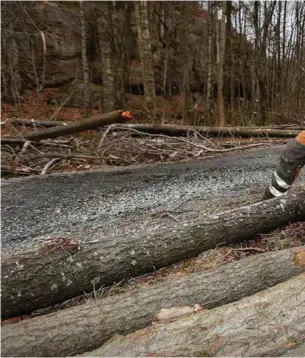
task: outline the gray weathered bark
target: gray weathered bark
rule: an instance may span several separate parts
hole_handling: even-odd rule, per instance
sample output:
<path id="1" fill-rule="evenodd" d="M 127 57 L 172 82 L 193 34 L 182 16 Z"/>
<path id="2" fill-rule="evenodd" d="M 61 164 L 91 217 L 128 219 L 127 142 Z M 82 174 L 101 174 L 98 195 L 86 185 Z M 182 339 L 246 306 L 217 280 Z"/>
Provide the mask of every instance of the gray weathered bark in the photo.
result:
<path id="1" fill-rule="evenodd" d="M 126 336 L 114 338 L 100 348 L 94 351 L 85 353 L 84 356 L 106 357 L 119 356 L 135 357 L 144 356 L 192 356 L 203 357 L 226 356 L 275 356 L 286 351 L 292 342 L 296 345 L 304 340 L 305 324 L 305 274 L 302 274 L 285 282 L 249 297 L 230 304 L 215 308 L 210 311 L 203 311 L 177 320 L 168 324 L 158 324 L 130 334 Z"/>
<path id="2" fill-rule="evenodd" d="M 144 273 L 194 256 L 204 251 L 215 247 L 221 244 L 232 244 L 251 238 L 259 233 L 267 232 L 293 221 L 300 221 L 305 220 L 305 189 L 283 196 L 223 213 L 177 224 L 169 227 L 163 227 L 146 232 L 121 237 L 105 238 L 99 242 L 79 245 L 70 239 L 58 239 L 42 247 L 37 251 L 25 252 L 2 258 L 2 316 L 9 316 L 29 312 L 38 308 L 48 306 L 83 293 L 85 291 L 92 291 L 93 285 L 97 288 L 103 285 L 109 285 L 126 278 Z"/>
<path id="3" fill-rule="evenodd" d="M 301 247 L 283 250 L 256 255 L 203 272 L 165 281 L 151 286 L 146 286 L 128 293 L 94 301 L 68 309 L 34 318 L 15 324 L 6 325 L 2 327 L 2 356 L 69 356 L 86 352 L 99 346 L 116 334 L 126 334 L 149 325 L 155 316 L 161 309 L 170 307 L 192 305 L 196 303 L 207 309 L 233 302 L 284 281 L 305 271 L 305 246 Z"/>

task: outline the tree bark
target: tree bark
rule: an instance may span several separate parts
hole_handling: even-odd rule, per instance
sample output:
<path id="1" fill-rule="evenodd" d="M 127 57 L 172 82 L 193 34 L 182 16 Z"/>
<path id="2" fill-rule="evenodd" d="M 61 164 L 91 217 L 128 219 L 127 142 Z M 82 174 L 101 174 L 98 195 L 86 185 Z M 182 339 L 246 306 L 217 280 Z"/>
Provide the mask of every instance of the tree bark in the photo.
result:
<path id="1" fill-rule="evenodd" d="M 203 272 L 165 281 L 151 286 L 146 286 L 131 292 L 91 302 L 71 308 L 2 327 L 2 356 L 69 356 L 86 352 L 99 346 L 116 334 L 126 334 L 151 324 L 154 317 L 161 309 L 179 306 L 198 304 L 207 309 L 233 302 L 289 279 L 305 271 L 305 246 L 301 247 L 283 250 L 256 255 Z M 65 330 L 61 329 L 63 321 L 65 326 Z"/>
<path id="2" fill-rule="evenodd" d="M 153 118 L 155 114 L 156 99 L 155 78 L 153 64 L 153 60 L 151 44 L 151 38 L 149 22 L 148 9 L 148 5 L 146 0 L 135 2 L 136 23 L 137 27 L 138 41 L 142 72 L 144 88 L 145 96 L 148 108 L 150 113 Z"/>
<path id="3" fill-rule="evenodd" d="M 302 188 L 284 196 L 246 206 L 230 211 L 149 231 L 122 237 L 104 238 L 100 242 L 79 244 L 70 238 L 56 238 L 38 249 L 2 257 L 2 315 L 6 317 L 29 312 L 42 307 L 46 307 L 53 304 L 78 295 L 104 285 L 109 285 L 127 278 L 149 272 L 153 270 L 194 256 L 217 245 L 237 243 L 243 240 L 253 238 L 256 234 L 270 231 L 293 221 L 301 221 L 305 219 L 305 190 Z"/>
<path id="4" fill-rule="evenodd" d="M 40 127 L 40 126 L 48 128 L 55 127 L 61 125 L 66 125 L 66 122 L 61 121 L 48 121 L 32 120 L 20 118 L 11 118 L 13 119 L 9 119 L 8 122 L 9 124 L 13 124 L 26 126 L 33 127 Z"/>
<path id="5" fill-rule="evenodd" d="M 226 2 L 222 2 L 222 16 L 220 20 L 216 22 L 217 32 L 217 88 L 218 86 L 217 93 L 217 100 L 218 120 L 219 126 L 225 126 L 226 122 L 224 106 L 224 88 L 223 90 L 224 82 L 224 74 L 223 76 L 224 68 L 225 47 L 226 37 Z"/>
<path id="6" fill-rule="evenodd" d="M 212 53 L 213 45 L 213 30 L 212 32 L 213 26 L 213 4 L 209 0 L 208 5 L 208 31 L 207 50 L 206 48 L 207 54 L 207 66 L 206 87 L 206 105 L 207 113 L 209 113 L 211 105 L 212 81 L 212 75 L 213 55 L 213 51 Z"/>
<path id="7" fill-rule="evenodd" d="M 141 132 L 151 134 L 162 134 L 172 136 L 187 136 L 190 131 L 195 131 L 203 135 L 214 136 L 230 136 L 228 137 L 236 136 L 243 137 L 260 136 L 275 137 L 294 138 L 299 134 L 300 130 L 285 130 L 267 127 L 220 127 L 188 126 L 170 125 L 166 124 L 162 125 L 142 124 L 128 124 L 119 127 L 122 128 L 127 128 L 134 129 Z"/>
<path id="8" fill-rule="evenodd" d="M 82 65 L 83 69 L 84 91 L 84 98 L 85 116 L 88 117 L 89 115 L 90 94 L 89 89 L 89 67 L 87 53 L 87 37 L 86 26 L 83 0 L 79 0 L 80 14 L 81 41 L 82 53 Z"/>
<path id="9" fill-rule="evenodd" d="M 104 1 L 106 2 L 101 2 L 100 7 L 101 7 L 98 19 L 98 28 L 101 64 L 101 71 L 103 83 L 103 93 L 102 104 L 103 112 L 107 113 L 116 109 L 117 94 L 116 91 L 116 79 L 114 65 L 114 54 L 113 43 L 114 41 L 111 12 L 110 9 L 111 3 Z"/>
<path id="10" fill-rule="evenodd" d="M 275 356 L 286 351 L 291 344 L 298 344 L 304 340 L 305 324 L 305 274 L 302 274 L 285 282 L 239 301 L 207 311 L 200 312 L 167 324 L 158 324 L 130 334 L 126 336 L 114 338 L 100 348 L 92 352 L 87 352 L 84 356 L 125 356 L 129 357 L 138 356 L 195 356 L 199 357 L 230 356 Z"/>
<path id="11" fill-rule="evenodd" d="M 68 135 L 88 130 L 94 129 L 115 123 L 120 123 L 125 121 L 131 118 L 131 114 L 128 112 L 119 111 L 115 111 L 106 114 L 94 116 L 86 119 L 67 124 L 63 126 L 59 126 L 43 130 L 28 133 L 23 136 L 25 140 L 39 140 L 59 137 L 60 136 Z"/>

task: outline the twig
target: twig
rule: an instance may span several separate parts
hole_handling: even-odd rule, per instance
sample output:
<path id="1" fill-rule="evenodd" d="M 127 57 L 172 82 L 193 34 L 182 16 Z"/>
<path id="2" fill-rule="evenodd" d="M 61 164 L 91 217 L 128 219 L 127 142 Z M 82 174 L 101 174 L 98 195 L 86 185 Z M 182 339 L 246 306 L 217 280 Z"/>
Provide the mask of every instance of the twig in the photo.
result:
<path id="1" fill-rule="evenodd" d="M 237 248 L 233 250 L 236 251 L 253 251 L 262 252 L 262 253 L 266 251 L 264 250 L 259 248 L 251 247 L 247 247 L 245 248 Z"/>
<path id="2" fill-rule="evenodd" d="M 41 172 L 41 175 L 43 175 L 47 174 L 48 170 L 57 162 L 61 160 L 60 158 L 54 158 L 48 162 L 44 167 Z"/>
<path id="3" fill-rule="evenodd" d="M 103 135 L 97 148 L 97 151 L 99 151 L 104 141 L 106 136 L 109 132 L 115 125 L 116 124 L 113 124 L 109 126 L 108 127 L 104 134 Z"/>
<path id="4" fill-rule="evenodd" d="M 99 156 L 91 156 L 74 154 L 70 154 L 52 153 L 42 153 L 42 155 L 41 156 L 37 156 L 35 157 L 40 157 L 42 156 L 48 158 L 53 158 L 55 157 L 59 159 L 101 159 L 101 157 Z"/>
<path id="5" fill-rule="evenodd" d="M 26 141 L 23 146 L 21 150 L 21 154 L 24 154 L 30 144 L 30 142 L 28 141 Z"/>
<path id="6" fill-rule="evenodd" d="M 40 89 L 42 90 L 44 88 L 45 84 L 45 77 L 46 59 L 46 49 L 47 49 L 46 45 L 46 41 L 45 36 L 43 31 L 39 30 L 43 45 L 43 56 L 42 67 L 41 80 L 41 84 Z"/>

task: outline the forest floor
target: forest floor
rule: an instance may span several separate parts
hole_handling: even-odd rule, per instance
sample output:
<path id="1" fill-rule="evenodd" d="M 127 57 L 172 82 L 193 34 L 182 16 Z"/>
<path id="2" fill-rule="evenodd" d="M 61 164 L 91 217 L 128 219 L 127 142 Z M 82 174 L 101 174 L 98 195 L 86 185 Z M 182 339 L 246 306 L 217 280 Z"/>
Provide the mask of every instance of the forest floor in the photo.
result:
<path id="1" fill-rule="evenodd" d="M 256 144 L 262 147 L 269 147 L 286 142 L 280 139 L 262 137 L 248 138 L 230 137 L 206 138 L 197 133 L 191 133 L 186 140 L 181 138 L 158 135 L 148 135 L 131 130 L 108 130 L 102 129 L 94 131 L 88 131 L 71 136 L 67 136 L 58 140 L 45 140 L 38 146 L 30 145 L 25 148 L 18 148 L 7 145 L 2 145 L 1 164 L 5 178 L 20 176 L 39 175 L 54 172 L 87 171 L 102 169 L 115 166 L 127 166 L 131 165 L 165 163 L 227 155 L 249 149 L 248 145 Z M 15 105 L 2 103 L 1 112 L 2 121 L 1 126 L 2 136 L 20 137 L 28 131 L 39 130 L 10 123 L 9 118 L 21 118 L 39 120 L 58 120 L 67 122 L 81 119 L 83 115 L 81 108 L 58 108 L 47 103 L 48 99 L 55 97 L 59 89 L 46 89 L 42 92 L 31 91 L 25 92 L 23 105 L 19 114 Z M 179 98 L 169 100 L 158 98 L 158 114 L 166 114 L 166 118 L 162 122 L 180 125 L 193 123 L 183 123 L 182 119 L 175 118 L 175 113 L 180 113 L 179 106 Z M 129 96 L 125 107 L 133 112 L 135 117 L 134 122 L 141 120 L 141 112 L 143 117 L 143 96 Z M 99 114 L 98 110 L 92 110 L 91 115 Z M 196 124 L 206 125 L 197 121 Z M 242 149 L 235 149 L 242 146 Z"/>

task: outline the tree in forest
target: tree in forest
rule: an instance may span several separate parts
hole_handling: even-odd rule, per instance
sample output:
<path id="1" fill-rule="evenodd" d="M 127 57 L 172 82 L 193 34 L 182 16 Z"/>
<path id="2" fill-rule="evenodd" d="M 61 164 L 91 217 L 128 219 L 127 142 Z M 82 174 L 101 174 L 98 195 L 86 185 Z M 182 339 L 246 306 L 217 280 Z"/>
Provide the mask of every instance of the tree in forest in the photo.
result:
<path id="1" fill-rule="evenodd" d="M 111 2 L 103 2 L 99 4 L 101 8 L 100 9 L 98 19 L 99 44 L 100 48 L 100 57 L 102 80 L 103 91 L 102 102 L 102 108 L 104 113 L 112 111 L 116 109 L 116 83 L 115 79 L 114 58 L 113 39 L 114 39 L 112 22 L 111 11 Z"/>
<path id="2" fill-rule="evenodd" d="M 79 4 L 80 6 L 80 15 L 81 29 L 82 51 L 82 64 L 83 68 L 84 90 L 84 98 L 85 116 L 88 117 L 89 115 L 89 104 L 90 100 L 89 85 L 89 70 L 87 54 L 87 35 L 85 19 L 83 2 L 84 1 L 80 0 Z"/>
<path id="3" fill-rule="evenodd" d="M 149 8 L 148 2 L 146 0 L 142 1 L 137 1 L 135 4 L 135 9 L 137 29 L 137 34 L 142 73 L 145 97 L 149 111 L 151 116 L 154 117 L 155 113 L 156 98 L 155 81 L 152 52 L 151 41 L 152 41 L 149 23 Z"/>
<path id="4" fill-rule="evenodd" d="M 66 38 L 77 40 L 71 46 L 76 65 L 82 68 L 85 85 L 90 80 L 103 86 L 102 106 L 105 113 L 122 107 L 124 101 L 129 99 L 124 90 L 136 86 L 143 87 L 147 108 L 154 118 L 156 95 L 181 95 L 172 99 L 180 102 L 176 109 L 186 122 L 193 123 L 194 115 L 209 124 L 257 125 L 304 120 L 305 100 L 304 51 L 305 45 L 305 2 L 259 2 L 231 1 L 153 2 L 143 1 L 122 3 L 109 1 L 76 3 L 80 10 L 71 3 L 41 2 L 12 2 L 4 1 L 2 7 L 2 98 L 13 102 L 21 115 L 23 92 L 28 89 L 40 90 L 50 84 L 62 85 L 61 80 L 72 81 L 71 67 L 61 62 L 61 66 L 57 66 L 58 59 L 66 57 L 66 63 L 70 64 L 70 49 L 57 44 L 57 35 L 69 25 L 62 21 L 65 14 L 77 24 Z M 58 16 L 58 21 L 45 25 L 44 12 Z M 88 107 L 89 97 L 87 89 L 84 94 L 84 105 Z M 45 31 L 45 26 L 49 26 L 52 31 Z M 144 94 L 142 90 L 132 94 Z"/>
<path id="5" fill-rule="evenodd" d="M 218 119 L 218 123 L 220 127 L 226 125 L 225 111 L 224 106 L 224 74 L 223 76 L 224 68 L 224 57 L 225 53 L 226 33 L 226 2 L 222 2 L 221 11 L 221 20 L 216 22 L 217 44 L 216 42 L 217 50 L 217 57 L 216 61 L 217 67 L 217 105 Z"/>

